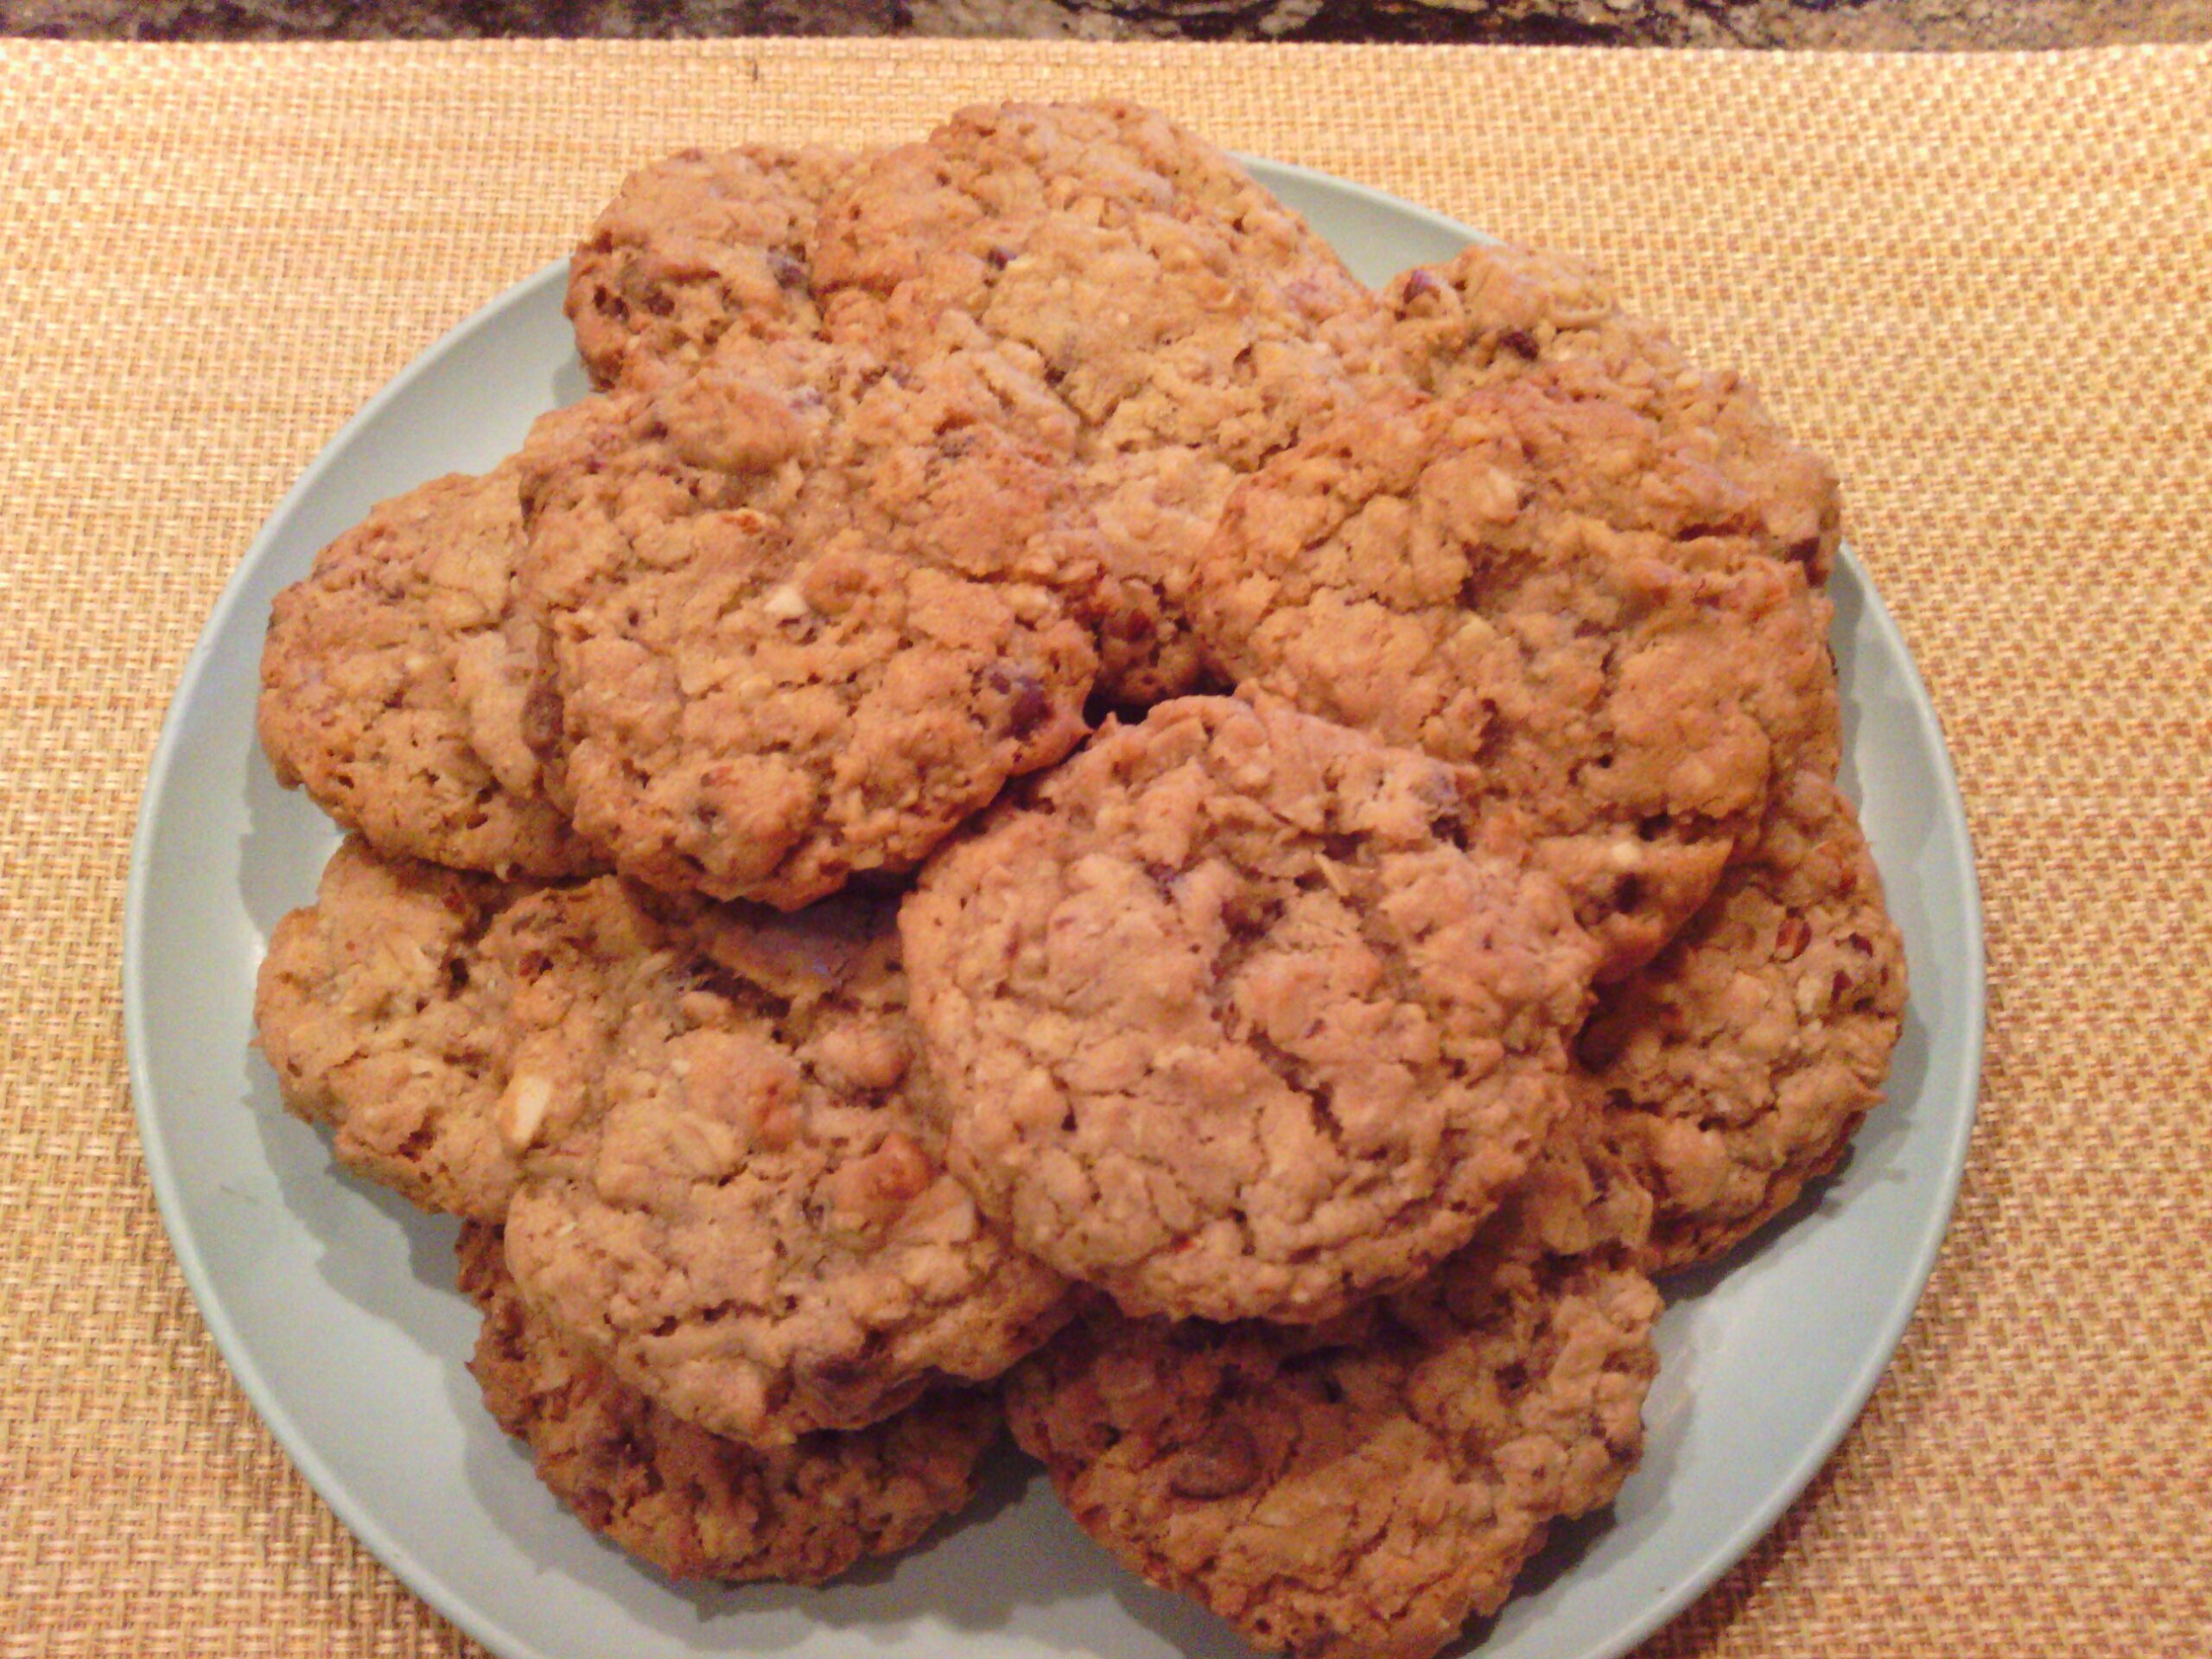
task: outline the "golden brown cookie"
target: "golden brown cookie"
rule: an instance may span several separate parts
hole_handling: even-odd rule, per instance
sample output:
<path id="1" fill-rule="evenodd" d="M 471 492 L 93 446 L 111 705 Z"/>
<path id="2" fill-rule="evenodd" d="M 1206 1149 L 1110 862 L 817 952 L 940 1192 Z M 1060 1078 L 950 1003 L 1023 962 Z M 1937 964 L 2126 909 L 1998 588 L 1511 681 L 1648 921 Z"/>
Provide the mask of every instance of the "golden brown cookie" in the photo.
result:
<path id="1" fill-rule="evenodd" d="M 1532 1248 L 1509 1211 L 1419 1287 L 1311 1329 L 1139 1321 L 1104 1310 L 1080 1321 L 1008 1380 L 1007 1414 L 1020 1444 L 1043 1461 L 1076 1521 L 1137 1573 L 1207 1605 L 1258 1647 L 1296 1655 L 1427 1659 L 1474 1617 L 1495 1611 L 1553 1522 L 1609 1503 L 1642 1452 L 1642 1403 L 1657 1363 L 1649 1337 L 1660 1301 L 1649 1281 L 1614 1251 L 1563 1260 Z"/>
<path id="2" fill-rule="evenodd" d="M 558 1325 L 677 1414 L 753 1442 L 778 1443 L 816 1428 L 859 1427 L 898 1411 L 934 1382 L 994 1377 L 1052 1332 L 1064 1316 L 1062 1281 L 1008 1243 L 943 1168 L 940 1132 L 906 1007 L 892 900 L 836 900 L 790 918 L 767 910 L 664 899 L 609 876 L 563 887 L 505 883 L 378 855 L 353 840 L 332 859 L 315 905 L 284 918 L 272 938 L 256 1002 L 260 1039 L 292 1110 L 334 1128 L 340 1161 L 428 1207 L 508 1224 L 509 1247 L 528 1295 Z"/>
<path id="3" fill-rule="evenodd" d="M 1820 769 L 1797 772 L 1770 810 L 1758 840 L 1724 875 L 1714 895 L 1655 962 L 1606 993 L 1578 1043 L 1582 1090 L 1599 1109 L 1601 1132 L 1656 1204 L 1649 1259 L 1654 1270 L 1675 1268 L 1723 1255 L 1793 1202 L 1807 1183 L 1832 1169 L 1880 1093 L 1906 1005 L 1906 974 L 1901 938 L 1884 909 L 1880 880 L 1850 804 Z"/>
<path id="4" fill-rule="evenodd" d="M 937 1522 L 962 1510 L 974 1495 L 978 1467 L 999 1433 L 999 1407 L 987 1392 L 958 1389 L 933 1395 L 887 1421 L 857 1433 L 810 1435 L 791 1445 L 766 1451 L 714 1436 L 675 1417 L 614 1377 L 606 1367 L 531 1312 L 506 1273 L 498 1228 L 471 1223 L 458 1240 L 461 1283 L 485 1315 L 471 1368 L 493 1417 L 531 1450 L 541 1480 L 589 1528 L 673 1577 L 821 1583 L 868 1558 L 909 1548 Z"/>
<path id="5" fill-rule="evenodd" d="M 386 851 L 493 873 L 556 877 L 586 872 L 594 861 L 560 811 L 538 791 L 534 764 L 497 764 L 473 746 L 476 709 L 456 682 L 453 654 L 461 648 L 436 600 L 442 572 L 510 567 L 522 529 L 514 471 L 505 466 L 481 478 L 448 475 L 382 505 L 320 555 L 309 576 L 276 595 L 264 647 L 257 715 L 259 737 L 283 784 L 301 787 L 336 819 Z"/>
<path id="6" fill-rule="evenodd" d="M 512 1085 L 518 1069 L 565 1093 L 587 1086 L 609 1037 L 607 1007 L 576 994 L 610 964 L 643 955 L 649 922 L 611 878 L 563 887 L 506 881 L 378 853 L 356 836 L 342 843 L 325 869 L 315 904 L 287 915 L 273 931 L 257 981 L 257 1035 L 291 1111 L 333 1128 L 339 1162 L 428 1208 L 495 1221 L 503 1216 L 520 1175 L 502 1123 L 519 1108 Z"/>
<path id="7" fill-rule="evenodd" d="M 952 1166 L 1022 1244 L 1069 1274 L 1103 1287 L 1132 1312 L 1311 1321 L 1418 1274 L 1465 1243 L 1525 1168 L 1564 1103 L 1565 1034 L 1580 1024 L 1594 954 L 1557 887 L 1510 837 L 1473 842 L 1450 768 L 1274 703 L 1191 698 L 1160 706 L 1139 726 L 1107 728 L 1088 749 L 931 863 L 901 913 L 918 1016 L 943 1090 Z"/>
<path id="8" fill-rule="evenodd" d="M 1625 406 L 1519 382 L 1417 407 L 1361 412 L 1271 462 L 1239 490 L 1195 575 L 1190 609 L 1207 645 L 1236 677 L 1321 714 L 1475 771 L 1485 797 L 1524 822 L 1607 951 L 1609 977 L 1646 960 L 1703 899 L 1737 840 L 1754 832 L 1774 778 L 1834 729 L 1834 683 L 1823 636 L 1824 601 L 1808 595 L 1801 569 L 1759 551 L 1747 502 L 1662 427 Z"/>
<path id="9" fill-rule="evenodd" d="M 746 145 L 717 151 L 685 149 L 632 172 L 585 235 L 573 255 L 565 304 L 582 357 L 596 385 L 644 384 L 690 371 L 733 331 L 765 340 L 816 334 L 820 321 L 810 288 L 809 259 L 814 222 L 823 200 L 841 184 L 858 157 L 827 149 Z"/>
<path id="10" fill-rule="evenodd" d="M 1057 409 L 1027 402 L 983 354 L 946 351 L 923 373 L 900 372 L 860 347 L 730 341 L 712 363 L 657 391 L 613 393 L 542 420 L 521 458 L 530 537 L 518 574 L 522 601 L 545 632 L 561 718 L 557 759 L 578 829 L 626 874 L 660 887 L 797 907 L 835 891 L 857 874 L 908 870 L 1014 776 L 1053 762 L 1079 741 L 1096 656 L 1058 590 L 1090 535 L 1067 503 Z"/>
<path id="11" fill-rule="evenodd" d="M 1575 397 L 1618 403 L 1658 423 L 1742 495 L 1738 516 L 1775 556 L 1798 562 L 1815 587 L 1825 584 L 1840 538 L 1840 509 L 1836 480 L 1827 463 L 1783 435 L 1751 386 L 1733 372 L 1701 370 L 1690 364 L 1663 327 L 1627 313 L 1611 290 L 1582 267 L 1552 254 L 1510 246 L 1472 246 L 1444 264 L 1413 268 L 1387 284 L 1382 297 L 1395 319 L 1394 336 L 1412 372 L 1426 389 L 1444 397 L 1514 381 L 1541 381 Z"/>
<path id="12" fill-rule="evenodd" d="M 1079 421 L 1078 472 L 1122 584 L 1113 624 L 1102 637 L 1103 688 L 1118 700 L 1142 703 L 1194 689 L 1205 666 L 1179 614 L 1179 588 L 1233 482 L 1328 410 L 1406 381 L 1382 308 L 1319 238 L 1224 155 L 1151 111 L 1118 102 L 1075 105 L 988 105 L 962 111 L 923 143 L 891 150 L 855 171 L 823 207 L 813 270 L 830 327 L 861 327 L 904 361 L 915 361 L 947 311 L 971 318 L 1018 367 L 1049 385 Z"/>
<path id="13" fill-rule="evenodd" d="M 586 1091 L 517 1071 L 509 1096 L 539 1100 L 542 1108 L 510 1127 L 525 1174 L 507 1215 L 507 1255 L 526 1297 L 556 1325 L 607 1357 L 618 1375 L 686 1420 L 754 1444 L 779 1444 L 816 1428 L 856 1428 L 904 1408 L 936 1382 L 993 1378 L 1052 1332 L 1065 1315 L 1060 1278 L 1014 1247 L 945 1170 L 928 1075 L 918 1062 L 891 902 L 845 898 L 788 918 L 766 911 L 697 906 L 579 995 L 622 1007 L 620 1029 Z"/>

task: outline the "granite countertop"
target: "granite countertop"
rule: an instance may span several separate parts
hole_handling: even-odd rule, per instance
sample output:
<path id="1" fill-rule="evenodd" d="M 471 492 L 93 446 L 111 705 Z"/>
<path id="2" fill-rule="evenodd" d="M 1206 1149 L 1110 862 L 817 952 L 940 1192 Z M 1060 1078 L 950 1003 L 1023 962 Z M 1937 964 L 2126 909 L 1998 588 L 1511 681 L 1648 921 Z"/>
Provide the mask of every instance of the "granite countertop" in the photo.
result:
<path id="1" fill-rule="evenodd" d="M 2212 39 L 2212 0 L 371 0 L 360 5 L 313 0 L 0 0 L 0 34 L 82 39 L 217 40 L 435 38 L 512 35 L 585 37 L 651 37 L 758 34 L 1135 38 L 1396 40 L 1885 50 L 2036 48 Z"/>

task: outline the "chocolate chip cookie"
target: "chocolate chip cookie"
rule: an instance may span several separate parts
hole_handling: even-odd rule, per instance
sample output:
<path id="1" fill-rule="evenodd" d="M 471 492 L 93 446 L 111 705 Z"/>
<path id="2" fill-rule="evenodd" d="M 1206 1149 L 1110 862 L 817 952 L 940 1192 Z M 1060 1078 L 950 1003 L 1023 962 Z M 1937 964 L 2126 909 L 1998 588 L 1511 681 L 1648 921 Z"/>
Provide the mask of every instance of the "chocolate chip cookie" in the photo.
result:
<path id="1" fill-rule="evenodd" d="M 461 1283 L 485 1315 L 471 1368 L 493 1417 L 531 1449 L 541 1480 L 589 1528 L 673 1577 L 821 1583 L 868 1557 L 904 1550 L 973 1497 L 979 1464 L 999 1434 L 999 1408 L 990 1395 L 975 1389 L 939 1392 L 880 1425 L 852 1433 L 813 1435 L 769 1451 L 718 1438 L 677 1419 L 617 1379 L 603 1364 L 530 1311 L 505 1269 L 498 1228 L 475 1223 L 463 1228 L 458 1245 Z"/>
<path id="2" fill-rule="evenodd" d="M 780 1444 L 814 1429 L 860 1427 L 904 1408 L 935 1382 L 995 1377 L 1049 1335 L 1065 1317 L 1063 1281 L 1012 1244 L 945 1171 L 930 1077 L 918 1061 L 891 901 L 847 898 L 786 918 L 770 911 L 691 906 L 637 957 L 611 964 L 589 995 L 621 1006 L 620 1027 L 585 1092 L 518 1070 L 509 1096 L 539 1100 L 542 1109 L 508 1126 L 524 1176 L 507 1214 L 507 1255 L 526 1298 L 555 1325 L 607 1359 L 618 1376 L 689 1421 L 754 1444 Z"/>
<path id="3" fill-rule="evenodd" d="M 894 354 L 910 361 L 947 310 L 971 318 L 1020 368 L 1048 383 L 1080 423 L 1081 487 L 1091 502 L 1122 588 L 1114 629 L 1102 639 L 1103 689 L 1123 702 L 1147 702 L 1194 689 L 1205 666 L 1179 613 L 1179 588 L 1233 482 L 1328 410 L 1406 380 L 1383 309 L 1319 238 L 1227 156 L 1147 110 L 1109 103 L 1077 105 L 988 105 L 961 111 L 923 143 L 892 150 L 855 171 L 824 205 L 813 271 L 832 326 L 857 313 Z"/>
<path id="4" fill-rule="evenodd" d="M 918 1017 L 942 1089 L 952 1166 L 1023 1246 L 1140 1313 L 1312 1320 L 1420 1273 L 1466 1241 L 1528 1164 L 1563 1106 L 1564 1036 L 1580 1022 L 1594 954 L 1555 883 L 1533 867 L 1527 843 L 1471 830 L 1451 768 L 1274 703 L 1188 698 L 1160 706 L 1139 726 L 1109 726 L 1085 751 L 930 864 L 901 912 Z"/>
<path id="5" fill-rule="evenodd" d="M 588 1089 L 611 1033 L 608 1006 L 582 993 L 617 964 L 644 955 L 658 938 L 658 926 L 612 878 L 561 887 L 506 881 L 378 853 L 357 836 L 343 843 L 326 867 L 314 905 L 287 915 L 274 931 L 257 982 L 257 1038 L 291 1111 L 333 1128 L 340 1163 L 427 1208 L 494 1221 L 503 1217 L 520 1177 L 514 1122 Z"/>
<path id="6" fill-rule="evenodd" d="M 1713 898 L 1655 962 L 1606 993 L 1578 1043 L 1583 1087 L 1598 1101 L 1602 1133 L 1656 1201 L 1649 1260 L 1655 1270 L 1677 1268 L 1723 1255 L 1793 1202 L 1807 1183 L 1832 1168 L 1880 1094 L 1907 1001 L 1902 939 L 1884 908 L 1880 880 L 1850 804 L 1819 768 L 1796 772 L 1770 810 L 1757 842 L 1726 872 Z"/>
<path id="7" fill-rule="evenodd" d="M 1018 1441 L 1043 1462 L 1076 1521 L 1136 1573 L 1211 1607 L 1257 1647 L 1300 1655 L 1357 1654 L 1363 1659 L 1427 1659 L 1474 1617 L 1495 1611 L 1553 1522 L 1608 1503 L 1642 1452 L 1641 1406 L 1656 1365 L 1649 1334 L 1660 1302 L 1649 1281 L 1615 1252 L 1561 1259 L 1530 1247 L 1510 1211 L 1421 1286 L 1315 1328 L 1143 1321 L 1103 1311 L 1077 1324 L 1010 1378 L 1007 1409 Z"/>
<path id="8" fill-rule="evenodd" d="M 262 1043 L 293 1110 L 334 1127 L 340 1161 L 427 1206 L 509 1225 L 509 1246 L 526 1292 L 561 1328 L 609 1357 L 620 1374 L 683 1415 L 754 1442 L 778 1443 L 816 1428 L 861 1427 L 902 1408 L 935 1381 L 995 1376 L 1052 1332 L 1065 1314 L 1060 1278 L 1014 1248 L 944 1170 L 937 1119 L 906 1009 L 892 900 L 836 900 L 788 919 L 772 911 L 664 899 L 608 876 L 564 887 L 506 883 L 382 856 L 353 840 L 332 859 L 315 904 L 279 924 L 262 971 L 256 1012 Z"/>
<path id="9" fill-rule="evenodd" d="M 865 873 L 908 870 L 1014 776 L 1052 763 L 1077 742 L 1096 661 L 1084 628 L 1069 615 L 1059 586 L 1087 553 L 1088 529 L 1070 512 L 1055 435 L 1065 415 L 1027 401 L 984 355 L 949 349 L 910 373 L 859 347 L 728 341 L 711 363 L 658 391 L 613 393 L 541 421 L 521 459 L 530 537 L 517 575 L 521 600 L 545 632 L 560 719 L 557 760 L 578 830 L 626 873 L 659 887 L 800 907 Z"/>
<path id="10" fill-rule="evenodd" d="M 549 877 L 581 874 L 594 861 L 561 811 L 538 791 L 536 764 L 523 759 L 497 765 L 473 745 L 474 698 L 460 690 L 451 654 L 460 645 L 435 602 L 441 575 L 471 566 L 510 569 L 522 528 L 514 471 L 505 466 L 481 478 L 448 475 L 382 505 L 320 555 L 309 576 L 276 596 L 262 662 L 257 731 L 282 783 L 303 788 L 332 817 L 386 851 L 464 868 Z"/>
<path id="11" fill-rule="evenodd" d="M 1798 563 L 1815 588 L 1826 583 L 1841 536 L 1840 499 L 1833 470 L 1815 454 L 1788 440 L 1749 383 L 1732 372 L 1700 370 L 1690 363 L 1664 329 L 1625 310 L 1611 290 L 1585 269 L 1554 255 L 1510 246 L 1472 246 L 1448 262 L 1404 271 L 1384 289 L 1382 299 L 1395 318 L 1394 337 L 1416 380 L 1444 397 L 1520 379 L 1543 382 L 1573 396 L 1621 404 L 1661 425 L 1740 494 L 1736 522 L 1775 554 Z"/>
<path id="12" fill-rule="evenodd" d="M 1766 556 L 1754 543 L 1740 494 L 1659 424 L 1624 405 L 1520 382 L 1416 406 L 1360 412 L 1273 461 L 1238 491 L 1194 576 L 1189 607 L 1208 646 L 1236 677 L 1327 716 L 1474 770 L 1488 798 L 1523 819 L 1606 950 L 1609 978 L 1648 958 L 1708 893 L 1735 842 L 1754 833 L 1776 774 L 1834 731 L 1834 686 L 1817 602 L 1796 565 Z"/>
<path id="13" fill-rule="evenodd" d="M 825 149 L 747 145 L 722 150 L 685 149 L 632 172 L 582 238 L 573 257 L 565 305 L 582 357 L 596 385 L 645 384 L 689 372 L 731 331 L 766 339 L 817 334 L 820 325 L 808 270 L 814 223 L 823 200 L 840 186 L 859 158 Z"/>

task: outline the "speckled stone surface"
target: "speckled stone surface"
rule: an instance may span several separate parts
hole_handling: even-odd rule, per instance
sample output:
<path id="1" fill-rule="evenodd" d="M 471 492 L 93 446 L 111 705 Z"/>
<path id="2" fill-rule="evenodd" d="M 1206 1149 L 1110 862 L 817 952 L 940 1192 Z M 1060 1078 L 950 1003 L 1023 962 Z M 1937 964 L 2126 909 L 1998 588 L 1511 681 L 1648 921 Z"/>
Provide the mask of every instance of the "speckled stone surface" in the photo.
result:
<path id="1" fill-rule="evenodd" d="M 1885 50 L 2028 49 L 2212 39 L 2212 0 L 374 0 L 354 5 L 296 0 L 0 0 L 0 34 L 86 39 L 213 40 L 441 38 L 495 35 L 623 38 L 759 35 L 903 35 L 971 37 L 1389 40 Z"/>

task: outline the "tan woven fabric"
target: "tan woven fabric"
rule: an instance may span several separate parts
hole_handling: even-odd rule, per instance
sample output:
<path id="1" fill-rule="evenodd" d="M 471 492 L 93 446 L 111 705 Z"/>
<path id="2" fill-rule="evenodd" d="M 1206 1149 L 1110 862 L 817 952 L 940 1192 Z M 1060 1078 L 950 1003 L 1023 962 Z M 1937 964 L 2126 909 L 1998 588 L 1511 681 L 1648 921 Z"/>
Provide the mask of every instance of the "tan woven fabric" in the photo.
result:
<path id="1" fill-rule="evenodd" d="M 1899 616 L 1949 726 L 1987 887 L 1993 990 L 1984 1110 L 1948 1249 L 1895 1369 L 1840 1454 L 1771 1537 L 1649 1651 L 1832 1659 L 1872 1654 L 2202 1656 L 2212 1645 L 2212 50 L 2181 48 L 2045 58 L 1734 59 L 1348 48 L 1082 48 L 854 42 L 675 48 L 0 48 L 0 1655 L 443 1655 L 466 1647 L 345 1535 L 260 1428 L 207 1339 L 155 1217 L 129 1113 L 116 990 L 130 817 L 165 702 L 220 582 L 281 493 L 348 411 L 455 319 L 563 248 L 627 165 L 685 141 L 908 135 L 974 97 L 1123 92 L 1165 105 L 1220 141 L 1369 181 L 1511 237 L 1584 250 L 1707 356 L 1753 370 L 1788 420 L 1840 463 L 1857 544 Z"/>

